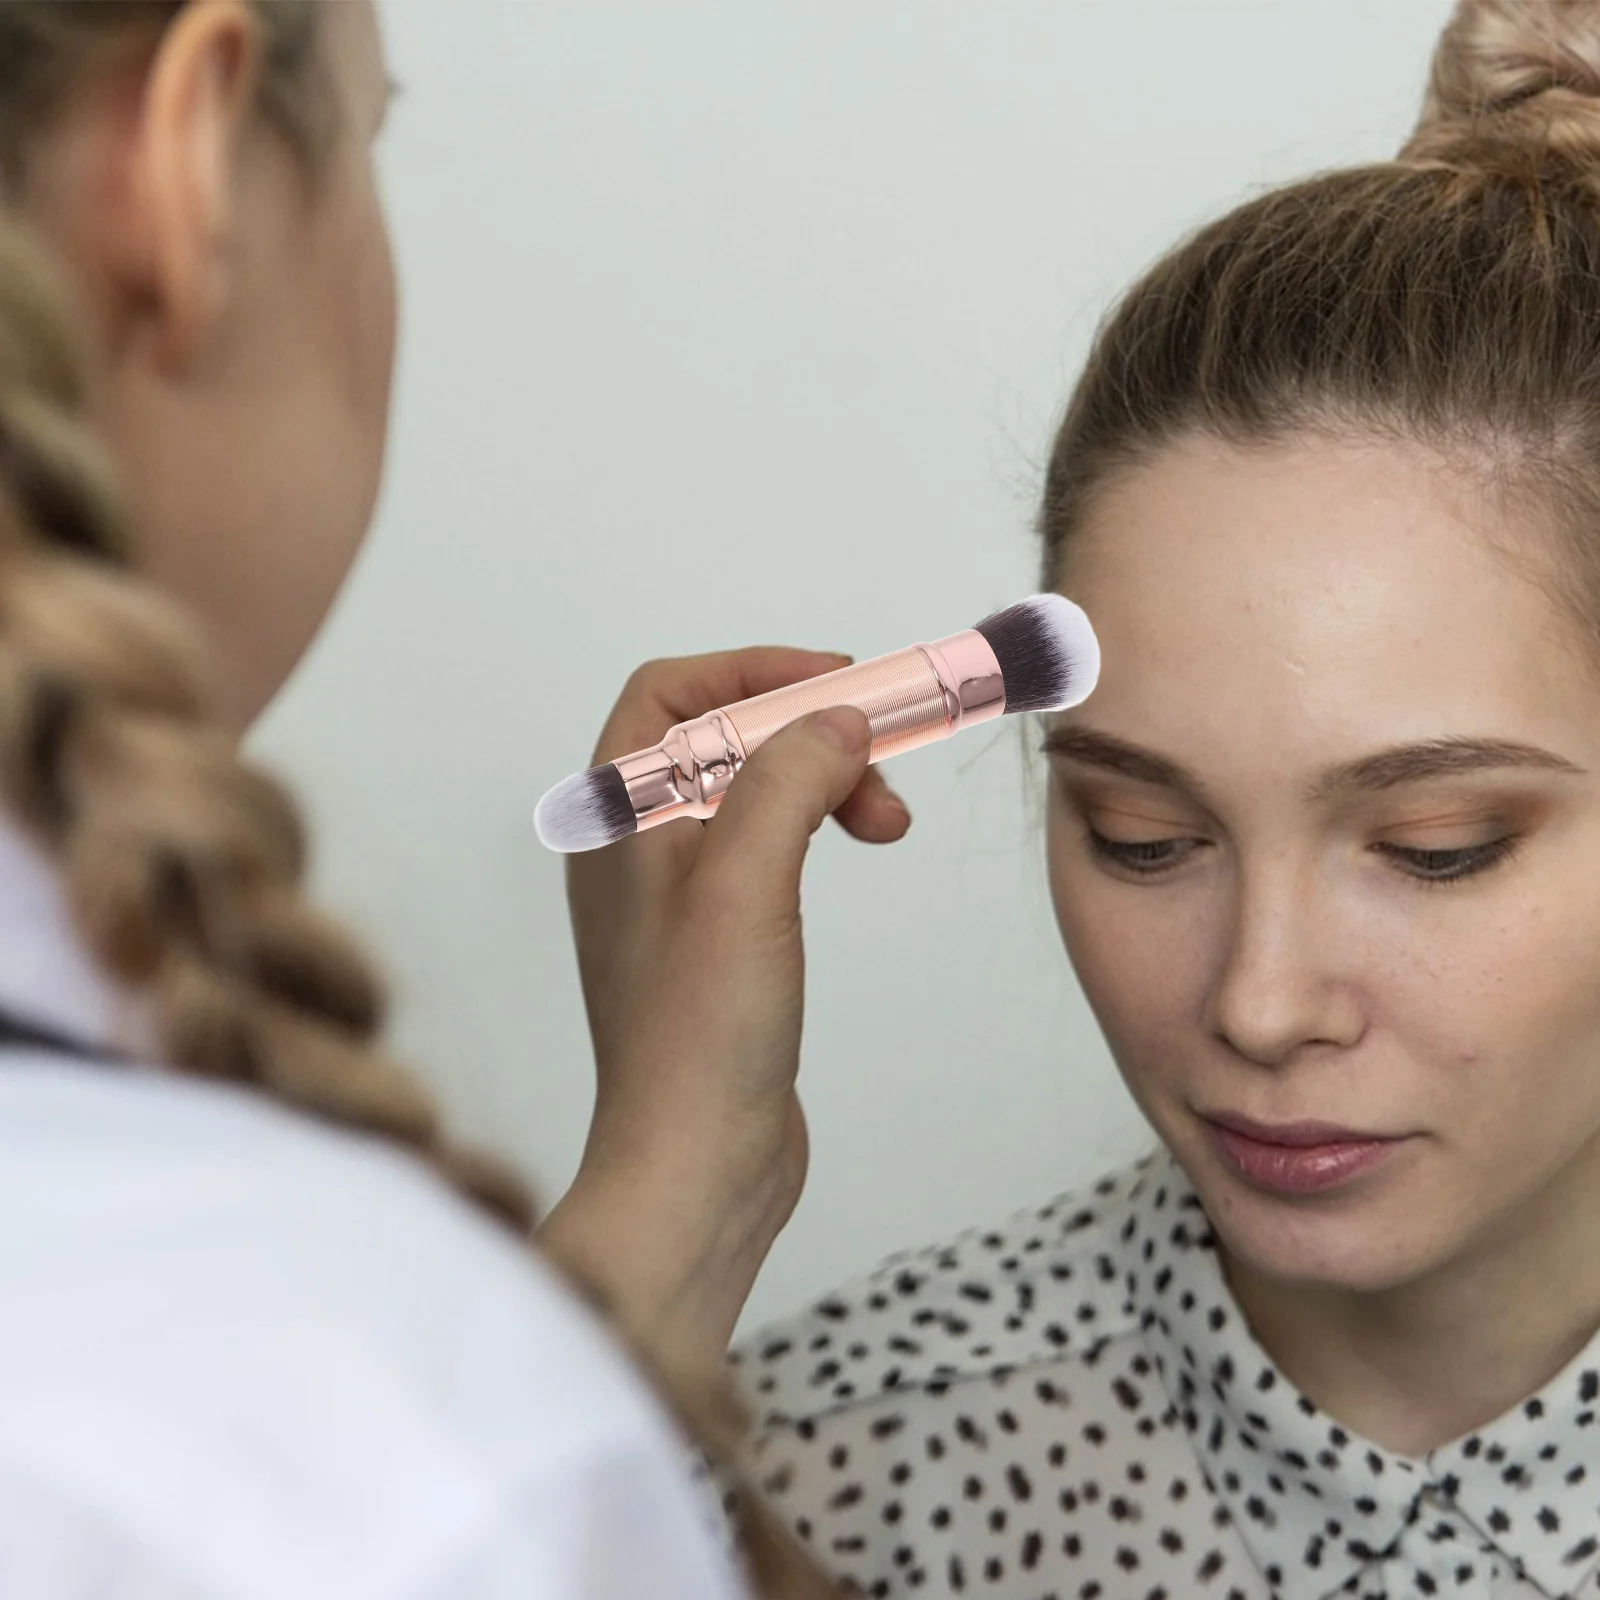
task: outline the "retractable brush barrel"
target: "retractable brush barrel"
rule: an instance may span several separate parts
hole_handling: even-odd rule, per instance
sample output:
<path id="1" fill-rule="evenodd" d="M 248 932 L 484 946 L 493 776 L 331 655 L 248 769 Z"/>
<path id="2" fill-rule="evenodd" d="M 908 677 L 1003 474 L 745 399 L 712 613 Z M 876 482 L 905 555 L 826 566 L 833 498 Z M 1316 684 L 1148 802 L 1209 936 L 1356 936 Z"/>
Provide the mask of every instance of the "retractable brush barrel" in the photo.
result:
<path id="1" fill-rule="evenodd" d="M 709 818 L 746 760 L 785 726 L 817 711 L 848 704 L 865 713 L 871 733 L 870 761 L 876 762 L 1010 713 L 1059 710 L 1078 704 L 1092 691 L 1099 673 L 1099 646 L 1084 611 L 1058 594 L 1030 597 L 958 633 L 850 666 L 717 709 L 671 728 L 658 744 L 568 778 L 544 795 L 534 817 L 541 840 L 551 849 L 568 852 L 597 848 L 678 817 Z"/>

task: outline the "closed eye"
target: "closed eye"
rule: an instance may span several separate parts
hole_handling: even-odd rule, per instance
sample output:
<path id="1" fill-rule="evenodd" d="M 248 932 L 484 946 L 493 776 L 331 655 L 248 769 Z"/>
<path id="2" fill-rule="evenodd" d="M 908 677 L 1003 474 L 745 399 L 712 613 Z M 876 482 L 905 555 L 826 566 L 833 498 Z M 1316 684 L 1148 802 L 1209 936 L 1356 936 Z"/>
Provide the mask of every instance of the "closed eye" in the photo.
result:
<path id="1" fill-rule="evenodd" d="M 1520 841 L 1513 835 L 1473 846 L 1447 849 L 1420 849 L 1385 843 L 1372 846 L 1374 851 L 1393 862 L 1410 880 L 1429 887 L 1451 884 L 1488 871 L 1511 857 Z M 1114 840 L 1088 827 L 1087 840 L 1093 854 L 1122 870 L 1147 879 L 1161 876 L 1190 859 L 1206 840 L 1182 837 L 1136 841 Z"/>
<path id="2" fill-rule="evenodd" d="M 1170 870 L 1191 856 L 1204 841 L 1191 838 L 1175 838 L 1141 841 L 1124 841 L 1111 839 L 1088 827 L 1087 840 L 1093 853 L 1119 867 L 1142 876 L 1153 877 Z"/>
<path id="3" fill-rule="evenodd" d="M 1407 875 L 1426 885 L 1447 884 L 1485 872 L 1509 858 L 1520 842 L 1516 835 L 1509 836 L 1468 847 L 1449 849 L 1418 849 L 1383 843 L 1372 847 L 1379 853 L 1396 861 Z"/>

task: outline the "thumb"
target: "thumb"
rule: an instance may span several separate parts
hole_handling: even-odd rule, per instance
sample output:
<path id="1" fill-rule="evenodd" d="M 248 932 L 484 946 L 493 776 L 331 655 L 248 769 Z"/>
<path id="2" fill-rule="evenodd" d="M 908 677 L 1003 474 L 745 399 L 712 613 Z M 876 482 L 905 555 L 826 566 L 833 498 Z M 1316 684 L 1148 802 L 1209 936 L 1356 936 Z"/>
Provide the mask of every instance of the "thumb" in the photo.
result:
<path id="1" fill-rule="evenodd" d="M 696 864 L 696 877 L 703 871 L 713 883 L 735 873 L 742 879 L 740 898 L 747 911 L 757 917 L 793 918 L 801 872 L 811 836 L 849 796 L 866 770 L 871 741 L 867 718 L 855 707 L 839 706 L 799 719 L 769 740 L 747 762 L 720 803 Z"/>

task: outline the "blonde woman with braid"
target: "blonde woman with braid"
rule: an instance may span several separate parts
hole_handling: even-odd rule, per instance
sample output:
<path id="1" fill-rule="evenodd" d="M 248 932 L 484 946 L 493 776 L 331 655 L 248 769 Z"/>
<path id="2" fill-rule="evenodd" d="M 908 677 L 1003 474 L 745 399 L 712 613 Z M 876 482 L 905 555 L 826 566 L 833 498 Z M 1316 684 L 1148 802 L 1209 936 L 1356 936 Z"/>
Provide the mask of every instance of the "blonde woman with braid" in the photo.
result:
<path id="1" fill-rule="evenodd" d="M 1462 0 L 1438 48 L 1419 125 L 1392 161 L 1312 178 L 1251 199 L 1180 244 L 1134 285 L 1104 324 L 1056 438 L 1040 511 L 1044 585 L 1062 587 L 1094 618 L 1105 661 L 1095 694 L 1044 730 L 1051 775 L 1045 865 L 1067 951 L 1121 1071 L 1161 1144 L 1139 1165 L 928 1250 L 913 1251 L 749 1343 L 739 1368 L 760 1420 L 761 1482 L 827 1565 L 866 1596 L 1003 1600 L 1530 1599 L 1600 1595 L 1600 169 L 1600 5 L 1594 0 Z M 700 1195 L 782 1216 L 795 1172 L 779 1159 L 795 1090 L 791 1057 L 776 1050 L 721 1087 L 753 1132 L 699 1172 Z M 627 892 L 634 865 L 615 851 L 574 873 L 591 1008 L 603 1017 L 649 977 L 648 954 L 620 947 L 597 896 Z M 704 1304 L 742 1296 L 752 1268 L 747 1234 L 719 1271 L 712 1233 L 698 1253 Z M 651 1102 L 614 1071 L 601 1116 L 675 1119 L 666 1089 Z M 642 1257 L 656 1244 L 643 1210 L 628 1231 Z M 652 729 L 628 727 L 607 754 L 646 744 Z M 705 1323 L 708 1350 L 732 1318 L 725 1303 Z"/>
<path id="2" fill-rule="evenodd" d="M 304 896 L 305 834 L 284 790 L 238 758 L 235 739 L 293 666 L 321 619 L 369 522 L 381 464 L 392 354 L 395 291 L 370 152 L 389 96 L 375 14 L 367 0 L 151 0 L 112 4 L 0 0 L 0 1218 L 0 1595 L 26 1600 L 729 1600 L 739 1584 L 685 1471 L 689 1454 L 594 1318 L 528 1246 L 533 1212 L 514 1180 L 451 1146 L 428 1099 L 381 1047 L 382 991 L 366 958 Z M 852 712 L 801 725 L 752 763 L 702 855 L 673 878 L 681 961 L 652 1000 L 652 1070 L 661 1084 L 732 1080 L 738 1056 L 797 1048 L 797 881 L 810 834 L 833 809 L 862 837 L 894 837 L 904 816 L 864 769 L 865 722 Z M 726 1302 L 701 1300 L 696 1250 L 709 1238 L 720 1267 L 755 1259 L 776 1222 L 756 1192 L 719 1228 L 683 1179 L 712 1145 L 679 1139 L 670 1161 L 611 1099 L 579 1182 L 544 1237 L 575 1275 L 600 1284 L 620 1196 L 652 1209 L 667 1276 L 621 1256 L 623 1336 L 648 1322 L 661 1383 L 709 1439 L 734 1430 L 700 1345 Z M 767 649 L 642 671 L 620 703 L 619 719 L 646 722 L 762 690 L 833 664 L 808 652 Z M 755 1513 L 747 1549 L 763 1594 L 798 1597 L 833 1592 Z M 637 1064 L 623 1011 L 601 1047 L 607 1083 Z M 765 1111 L 708 1101 L 699 1138 L 718 1141 L 725 1110 L 753 1129 Z M 728 1059 L 709 1051 L 704 1016 L 716 1015 Z"/>

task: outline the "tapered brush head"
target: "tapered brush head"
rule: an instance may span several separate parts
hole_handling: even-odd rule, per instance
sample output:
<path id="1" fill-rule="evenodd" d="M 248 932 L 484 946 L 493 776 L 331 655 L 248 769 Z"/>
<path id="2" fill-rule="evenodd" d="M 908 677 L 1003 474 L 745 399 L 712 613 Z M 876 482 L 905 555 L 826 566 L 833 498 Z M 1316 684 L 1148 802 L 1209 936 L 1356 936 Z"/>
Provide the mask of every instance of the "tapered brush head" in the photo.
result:
<path id="1" fill-rule="evenodd" d="M 534 819 L 540 841 L 551 850 L 569 853 L 607 846 L 638 831 L 636 819 L 626 784 L 614 763 L 607 763 L 569 777 L 548 791 L 538 803 Z"/>
<path id="2" fill-rule="evenodd" d="M 1097 639 L 1084 611 L 1057 593 L 1036 594 L 974 624 L 994 651 L 1006 687 L 1005 713 L 1056 711 L 1081 703 L 1095 687 L 1101 666 Z"/>

